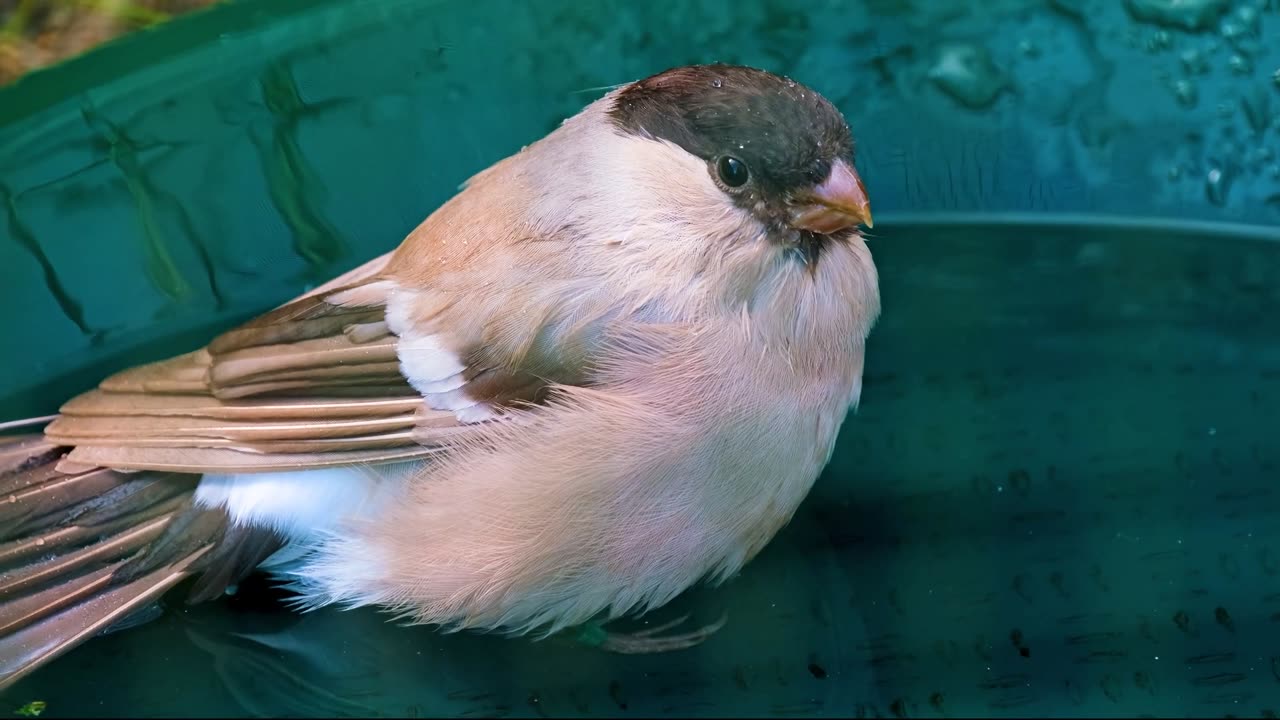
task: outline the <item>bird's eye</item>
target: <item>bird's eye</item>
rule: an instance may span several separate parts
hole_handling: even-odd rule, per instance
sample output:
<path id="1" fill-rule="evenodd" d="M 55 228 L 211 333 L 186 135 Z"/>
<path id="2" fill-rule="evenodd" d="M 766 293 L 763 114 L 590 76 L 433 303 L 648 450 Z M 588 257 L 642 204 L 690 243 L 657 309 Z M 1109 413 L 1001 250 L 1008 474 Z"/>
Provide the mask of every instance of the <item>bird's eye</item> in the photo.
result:
<path id="1" fill-rule="evenodd" d="M 748 182 L 750 175 L 746 164 L 737 158 L 730 156 L 722 156 L 717 163 L 717 167 L 720 178 L 727 186 L 734 188 L 741 187 Z"/>

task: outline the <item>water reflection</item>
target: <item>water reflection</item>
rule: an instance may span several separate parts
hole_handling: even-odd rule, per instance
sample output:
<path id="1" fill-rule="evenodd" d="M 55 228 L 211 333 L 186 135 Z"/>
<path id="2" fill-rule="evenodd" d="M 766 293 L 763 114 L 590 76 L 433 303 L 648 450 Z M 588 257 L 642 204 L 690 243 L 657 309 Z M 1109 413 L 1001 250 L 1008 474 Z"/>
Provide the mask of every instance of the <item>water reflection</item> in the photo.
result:
<path id="1" fill-rule="evenodd" d="M 1064 217 L 908 218 L 887 216 L 874 243 L 886 301 L 892 303 L 869 354 L 863 406 L 847 425 L 830 466 L 792 524 L 742 575 L 720 589 L 699 588 L 648 619 L 655 624 L 691 612 L 697 624 L 728 613 L 727 627 L 698 649 L 665 656 L 608 656 L 574 645 L 397 627 L 379 613 L 326 611 L 299 616 L 255 602 L 252 589 L 222 604 L 172 610 L 156 623 L 96 640 L 18 685 L 11 697 L 57 700 L 61 712 L 239 715 L 610 715 L 661 714 L 813 716 L 1243 714 L 1275 710 L 1276 614 L 1280 612 L 1280 497 L 1272 486 L 1280 455 L 1268 435 L 1280 420 L 1280 344 L 1271 322 L 1280 308 L 1280 246 L 1258 229 L 1086 221 Z"/>
<path id="2" fill-rule="evenodd" d="M 59 309 L 84 335 L 93 335 L 92 331 L 85 320 L 83 308 L 79 302 L 73 298 L 60 278 L 56 269 L 40 246 L 29 226 L 24 223 L 18 213 L 12 191 L 0 182 L 0 201 L 3 205 L 7 221 L 7 229 L 9 238 L 15 248 L 19 248 L 28 253 L 38 263 L 39 271 L 49 293 L 55 300 Z"/>
<path id="3" fill-rule="evenodd" d="M 339 231 L 324 218 L 322 208 L 326 203 L 328 194 L 324 183 L 307 160 L 297 140 L 300 121 L 307 117 L 321 122 L 327 110 L 352 102 L 344 99 L 334 99 L 310 104 L 301 98 L 294 78 L 290 72 L 288 63 L 281 61 L 267 67 L 260 80 L 262 95 L 274 123 L 269 141 L 251 130 L 251 136 L 261 155 L 263 172 L 274 205 L 291 230 L 294 240 L 294 249 L 311 267 L 309 274 L 318 283 L 330 278 L 324 272 L 331 269 L 334 262 L 343 259 L 347 252 Z"/>
<path id="4" fill-rule="evenodd" d="M 219 306 L 222 302 L 211 259 L 205 245 L 180 202 L 171 195 L 157 188 L 142 164 L 141 153 L 152 149 L 138 143 L 122 129 L 107 119 L 91 105 L 86 104 L 80 111 L 85 121 L 95 132 L 97 141 L 105 145 L 102 151 L 119 172 L 135 209 L 145 250 L 144 269 L 154 286 L 172 300 L 180 302 L 186 301 L 192 293 L 190 285 L 177 268 L 169 249 L 169 235 L 160 229 L 157 213 L 161 208 L 176 215 L 187 241 L 192 243 L 196 250 L 212 294 Z"/>

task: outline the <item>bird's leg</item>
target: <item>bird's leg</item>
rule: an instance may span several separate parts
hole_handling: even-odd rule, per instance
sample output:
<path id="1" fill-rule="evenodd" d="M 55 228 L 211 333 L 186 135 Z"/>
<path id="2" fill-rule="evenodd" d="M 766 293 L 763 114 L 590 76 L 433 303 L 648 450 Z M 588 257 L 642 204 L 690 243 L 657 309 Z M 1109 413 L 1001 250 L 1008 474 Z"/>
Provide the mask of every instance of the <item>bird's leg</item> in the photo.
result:
<path id="1" fill-rule="evenodd" d="M 688 614 L 665 624 L 632 633 L 619 633 L 606 630 L 601 623 L 589 623 L 583 626 L 577 636 L 578 642 L 610 652 L 625 654 L 645 654 L 667 652 L 689 648 L 699 645 L 722 627 L 727 621 L 727 612 L 713 623 L 689 632 L 662 636 L 658 635 L 689 620 Z"/>

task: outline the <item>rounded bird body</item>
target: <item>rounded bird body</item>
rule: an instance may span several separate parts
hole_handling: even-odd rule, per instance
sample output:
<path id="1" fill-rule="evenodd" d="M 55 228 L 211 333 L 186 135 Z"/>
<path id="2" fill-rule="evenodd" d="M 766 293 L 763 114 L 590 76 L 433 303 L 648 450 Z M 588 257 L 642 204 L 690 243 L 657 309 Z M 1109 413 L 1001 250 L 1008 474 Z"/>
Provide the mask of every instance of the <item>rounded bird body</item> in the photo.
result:
<path id="1" fill-rule="evenodd" d="M 167 567 L 162 579 L 135 588 L 138 598 L 179 576 L 214 576 L 226 586 L 257 566 L 291 581 L 302 605 L 375 605 L 415 622 L 517 633 L 543 633 L 659 606 L 701 580 L 724 581 L 758 553 L 791 517 L 831 455 L 839 428 L 860 394 L 865 341 L 880 311 L 876 270 L 856 225 L 871 223 L 866 196 L 852 164 L 853 141 L 840 113 L 813 90 L 767 72 L 729 65 L 679 68 L 615 89 L 539 141 L 477 175 L 387 255 L 218 339 L 197 353 L 124 373 L 69 404 L 45 433 L 63 475 L 80 477 L 104 468 L 201 475 L 187 503 L 111 576 L 130 588 Z M 102 620 L 71 600 L 15 632 L 70 632 Z M 101 420 L 113 415 L 149 421 L 103 431 Z M 35 542 L 47 523 L 26 529 L 16 542 Z M 24 658 L 23 669 L 47 660 L 48 654 Z"/>

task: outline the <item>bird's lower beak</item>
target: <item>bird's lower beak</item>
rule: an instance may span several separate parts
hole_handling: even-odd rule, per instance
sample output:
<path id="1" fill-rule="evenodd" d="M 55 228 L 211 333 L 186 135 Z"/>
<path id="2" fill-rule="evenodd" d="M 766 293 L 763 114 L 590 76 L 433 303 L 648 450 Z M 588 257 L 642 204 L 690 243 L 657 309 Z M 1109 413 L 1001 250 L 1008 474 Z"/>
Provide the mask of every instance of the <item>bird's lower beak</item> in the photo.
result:
<path id="1" fill-rule="evenodd" d="M 869 201 L 862 181 L 854 169 L 845 160 L 836 160 L 827 179 L 802 196 L 796 198 L 792 209 L 791 218 L 792 225 L 797 228 L 821 234 L 830 234 L 857 224 L 873 227 Z"/>

